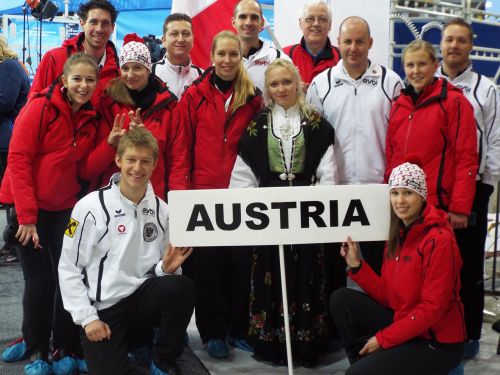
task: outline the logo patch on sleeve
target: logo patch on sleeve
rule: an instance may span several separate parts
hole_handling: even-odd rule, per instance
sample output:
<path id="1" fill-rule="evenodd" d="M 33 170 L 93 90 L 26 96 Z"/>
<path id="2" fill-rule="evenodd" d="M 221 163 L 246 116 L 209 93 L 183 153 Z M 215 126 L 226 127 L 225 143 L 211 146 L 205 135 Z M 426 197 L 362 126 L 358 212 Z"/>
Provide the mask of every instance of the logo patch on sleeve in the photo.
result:
<path id="1" fill-rule="evenodd" d="M 72 218 L 71 217 L 65 231 L 65 235 L 71 238 L 73 238 L 74 235 L 79 224 L 80 223 L 76 220 Z"/>

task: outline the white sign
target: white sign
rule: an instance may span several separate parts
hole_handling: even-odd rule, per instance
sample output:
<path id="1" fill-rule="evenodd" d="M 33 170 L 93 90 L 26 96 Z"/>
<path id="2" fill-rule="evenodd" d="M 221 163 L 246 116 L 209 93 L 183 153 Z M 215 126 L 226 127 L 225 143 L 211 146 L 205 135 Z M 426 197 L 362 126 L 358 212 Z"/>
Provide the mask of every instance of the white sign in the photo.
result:
<path id="1" fill-rule="evenodd" d="M 172 191 L 168 193 L 170 240 L 174 246 L 225 246 L 295 244 L 343 242 L 349 234 L 355 241 L 369 241 L 384 240 L 388 239 L 390 210 L 388 185 L 351 185 L 236 189 Z"/>

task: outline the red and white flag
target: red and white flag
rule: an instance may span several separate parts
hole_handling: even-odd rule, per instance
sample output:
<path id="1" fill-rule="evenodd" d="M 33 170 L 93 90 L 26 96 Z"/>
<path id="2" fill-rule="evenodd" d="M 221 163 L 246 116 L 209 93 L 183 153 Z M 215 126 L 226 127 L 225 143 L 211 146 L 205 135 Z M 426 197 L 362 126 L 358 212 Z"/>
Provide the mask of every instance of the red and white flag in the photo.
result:
<path id="1" fill-rule="evenodd" d="M 179 12 L 187 14 L 192 18 L 194 35 L 194 47 L 190 54 L 192 60 L 194 64 L 204 69 L 211 65 L 210 58 L 210 51 L 213 38 L 217 33 L 223 30 L 229 30 L 234 31 L 231 21 L 234 8 L 239 0 L 173 0 L 171 12 L 174 13 Z"/>

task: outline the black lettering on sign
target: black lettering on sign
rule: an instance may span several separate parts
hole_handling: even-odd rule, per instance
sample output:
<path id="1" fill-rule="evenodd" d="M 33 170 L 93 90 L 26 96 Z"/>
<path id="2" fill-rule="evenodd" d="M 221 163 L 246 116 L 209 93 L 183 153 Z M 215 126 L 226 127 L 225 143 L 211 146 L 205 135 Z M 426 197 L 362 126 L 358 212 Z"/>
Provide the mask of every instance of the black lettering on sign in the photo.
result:
<path id="1" fill-rule="evenodd" d="M 330 203 L 330 227 L 337 227 L 339 226 L 338 211 L 338 201 L 336 200 L 331 200 Z"/>
<path id="2" fill-rule="evenodd" d="M 264 213 L 259 211 L 268 211 L 268 207 L 264 203 L 258 202 L 248 204 L 246 209 L 246 213 L 249 217 L 260 221 L 260 223 L 256 223 L 255 221 L 249 220 L 245 222 L 248 228 L 252 230 L 261 230 L 267 228 L 269 224 L 269 217 Z"/>
<path id="3" fill-rule="evenodd" d="M 320 215 L 324 213 L 325 208 L 322 202 L 318 201 L 300 201 L 301 221 L 301 228 L 309 228 L 310 219 L 312 219 L 317 227 L 320 228 L 327 227 L 324 221 Z"/>
<path id="4" fill-rule="evenodd" d="M 296 208 L 297 206 L 296 202 L 274 202 L 272 203 L 271 204 L 271 209 L 279 209 L 280 211 L 280 228 L 283 229 L 288 229 L 289 227 L 289 215 L 288 211 L 292 208 Z"/>
<path id="5" fill-rule="evenodd" d="M 350 226 L 352 222 L 359 221 L 362 226 L 369 226 L 370 224 L 367 216 L 363 206 L 360 199 L 353 199 L 350 203 L 347 210 L 342 226 Z M 354 213 L 357 212 L 357 215 Z"/>
<path id="6" fill-rule="evenodd" d="M 237 203 L 232 203 L 233 219 L 231 223 L 226 223 L 224 219 L 224 204 L 215 204 L 216 219 L 216 223 L 219 228 L 223 230 L 230 231 L 237 229 L 241 223 L 241 204 Z"/>
<path id="7" fill-rule="evenodd" d="M 208 231 L 215 231 L 212 223 L 210 220 L 207 210 L 203 204 L 195 204 L 186 230 L 189 231 L 194 231 L 198 227 L 204 227 Z"/>

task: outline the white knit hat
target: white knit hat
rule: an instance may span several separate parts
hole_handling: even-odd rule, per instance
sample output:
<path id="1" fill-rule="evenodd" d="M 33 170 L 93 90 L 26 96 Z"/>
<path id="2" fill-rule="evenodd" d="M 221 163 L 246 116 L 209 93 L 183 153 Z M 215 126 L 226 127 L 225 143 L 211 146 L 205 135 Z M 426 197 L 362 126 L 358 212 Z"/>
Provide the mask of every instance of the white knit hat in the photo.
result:
<path id="1" fill-rule="evenodd" d="M 400 188 L 406 188 L 416 192 L 420 195 L 426 200 L 427 196 L 426 177 L 424 172 L 417 164 L 413 164 L 409 162 L 407 162 L 398 166 L 392 170 L 389 180 L 389 189 Z"/>
<path id="2" fill-rule="evenodd" d="M 139 37 L 135 33 L 126 35 L 124 39 L 124 44 L 121 50 L 119 60 L 120 68 L 125 64 L 129 62 L 136 62 L 144 65 L 150 72 L 152 69 L 151 56 L 148 47 L 143 43 L 143 39 Z"/>

